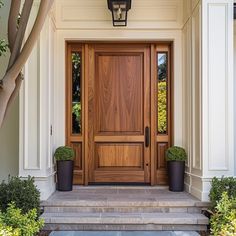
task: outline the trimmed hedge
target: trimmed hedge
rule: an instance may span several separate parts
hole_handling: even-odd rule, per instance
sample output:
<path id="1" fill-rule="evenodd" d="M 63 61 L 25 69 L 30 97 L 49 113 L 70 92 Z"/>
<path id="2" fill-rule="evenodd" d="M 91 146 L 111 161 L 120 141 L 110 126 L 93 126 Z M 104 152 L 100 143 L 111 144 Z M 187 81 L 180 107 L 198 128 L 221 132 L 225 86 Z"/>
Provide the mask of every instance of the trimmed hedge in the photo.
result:
<path id="1" fill-rule="evenodd" d="M 40 211 L 40 193 L 39 191 L 34 184 L 34 178 L 33 178 L 29 176 L 28 177 L 27 179 L 22 179 L 19 177 L 9 177 L 8 182 L 3 181 L 0 185 L 0 210 L 4 212 L 6 211 L 9 204 L 13 202 L 17 208 L 21 209 L 23 214 L 27 214 L 29 210 L 36 209 L 37 214 L 39 217 Z"/>
<path id="2" fill-rule="evenodd" d="M 209 196 L 212 206 L 212 208 L 215 208 L 217 204 L 221 199 L 223 193 L 225 192 L 227 193 L 229 198 L 232 199 L 232 198 L 236 198 L 236 178 L 230 177 L 223 177 L 220 179 L 219 179 L 215 177 L 212 180 L 210 194 L 209 192 Z"/>

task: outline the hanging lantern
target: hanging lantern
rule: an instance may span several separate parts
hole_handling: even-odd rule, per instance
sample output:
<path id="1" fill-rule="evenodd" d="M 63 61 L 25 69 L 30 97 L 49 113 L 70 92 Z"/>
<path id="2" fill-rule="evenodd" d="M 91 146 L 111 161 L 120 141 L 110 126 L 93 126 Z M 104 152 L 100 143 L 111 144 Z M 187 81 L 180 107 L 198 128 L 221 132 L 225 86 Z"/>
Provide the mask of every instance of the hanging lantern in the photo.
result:
<path id="1" fill-rule="evenodd" d="M 112 13 L 113 26 L 127 26 L 127 18 L 128 12 L 131 8 L 131 0 L 107 0 L 109 9 Z"/>

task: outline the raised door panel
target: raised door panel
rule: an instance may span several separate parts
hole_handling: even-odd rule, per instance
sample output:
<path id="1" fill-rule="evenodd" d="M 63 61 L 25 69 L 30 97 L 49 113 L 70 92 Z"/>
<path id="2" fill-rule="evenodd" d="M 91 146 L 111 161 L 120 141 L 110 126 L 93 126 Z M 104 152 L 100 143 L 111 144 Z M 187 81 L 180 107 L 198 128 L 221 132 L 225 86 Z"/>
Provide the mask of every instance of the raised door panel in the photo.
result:
<path id="1" fill-rule="evenodd" d="M 105 168 L 120 169 L 122 168 L 137 169 L 143 168 L 143 145 L 141 144 L 114 144 L 110 143 L 112 144 L 97 144 L 96 146 L 97 160 L 97 168 Z"/>
<path id="2" fill-rule="evenodd" d="M 113 134 L 128 133 L 141 134 L 143 130 L 143 73 L 142 69 L 143 63 L 142 55 L 123 55 L 117 54 L 113 55 L 97 53 L 96 56 L 96 64 L 95 93 L 96 107 L 97 121 L 96 134 L 107 133 Z"/>
<path id="3" fill-rule="evenodd" d="M 83 164 L 82 157 L 82 143 L 73 143 L 73 141 L 70 145 L 74 150 L 75 154 L 74 165 L 74 173 L 73 184 L 83 184 L 83 174 L 82 169 L 83 171 L 83 167 L 82 162 Z"/>
<path id="4" fill-rule="evenodd" d="M 165 158 L 165 153 L 168 147 L 168 143 L 157 143 L 157 177 L 157 184 L 166 184 L 168 179 L 167 176 L 167 166 Z"/>

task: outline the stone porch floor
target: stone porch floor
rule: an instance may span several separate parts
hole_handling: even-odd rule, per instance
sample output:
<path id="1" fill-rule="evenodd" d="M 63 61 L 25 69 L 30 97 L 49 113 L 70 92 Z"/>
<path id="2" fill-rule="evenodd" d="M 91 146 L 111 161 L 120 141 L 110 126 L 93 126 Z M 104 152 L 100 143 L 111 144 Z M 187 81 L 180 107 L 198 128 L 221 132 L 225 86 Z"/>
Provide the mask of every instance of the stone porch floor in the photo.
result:
<path id="1" fill-rule="evenodd" d="M 73 191 L 69 192 L 62 192 L 56 191 L 48 200 L 43 203 L 43 205 L 55 204 L 59 204 L 61 206 L 68 203 L 72 204 L 77 205 L 78 201 L 80 202 L 84 200 L 87 204 L 89 199 L 92 202 L 96 201 L 98 204 L 102 202 L 103 204 L 105 203 L 109 205 L 109 203 L 113 204 L 114 202 L 118 203 L 129 202 L 131 205 L 133 202 L 141 204 L 150 202 L 155 205 L 161 203 L 173 205 L 182 203 L 185 204 L 186 202 L 195 205 L 207 206 L 207 203 L 203 203 L 197 199 L 186 192 L 173 192 L 169 191 L 167 187 L 131 186 L 74 186 Z"/>

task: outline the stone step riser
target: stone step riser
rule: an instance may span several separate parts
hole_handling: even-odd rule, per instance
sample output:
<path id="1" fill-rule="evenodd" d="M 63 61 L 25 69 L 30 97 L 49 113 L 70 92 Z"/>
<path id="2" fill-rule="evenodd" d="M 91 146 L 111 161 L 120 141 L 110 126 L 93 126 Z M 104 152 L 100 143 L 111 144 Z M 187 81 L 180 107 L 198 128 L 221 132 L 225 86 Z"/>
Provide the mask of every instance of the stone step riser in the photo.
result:
<path id="1" fill-rule="evenodd" d="M 52 207 L 46 206 L 48 207 L 44 207 L 44 212 L 47 213 L 85 213 L 83 212 L 92 213 L 101 213 L 105 212 L 110 213 L 139 213 L 201 213 L 201 209 L 196 207 L 71 207 L 67 206 L 61 207 Z"/>
<path id="2" fill-rule="evenodd" d="M 77 214 L 79 215 L 71 215 L 63 216 L 63 213 L 59 216 L 45 215 L 44 213 L 44 219 L 46 224 L 88 224 L 92 225 L 94 224 L 101 225 L 105 224 L 106 225 L 148 225 L 208 225 L 208 220 L 206 217 L 200 216 L 197 214 L 181 217 L 180 213 L 178 217 L 176 213 L 163 213 L 163 216 L 159 214 L 160 215 L 146 214 L 144 213 L 139 215 L 138 214 L 134 215 L 125 215 L 121 216 L 117 215 L 116 216 L 112 215 L 102 215 L 104 216 L 95 215 L 93 216 Z"/>
<path id="3" fill-rule="evenodd" d="M 45 224 L 44 230 L 48 230 L 51 231 L 55 230 L 76 231 L 175 231 L 173 230 L 180 231 L 207 231 L 207 226 L 205 225 L 188 225 L 184 224 L 180 225 L 173 225 L 163 224 L 155 225 L 151 224 L 147 225 L 131 225 L 133 224 L 127 225 L 120 225 L 104 224 L 100 225 L 92 224 Z"/>

